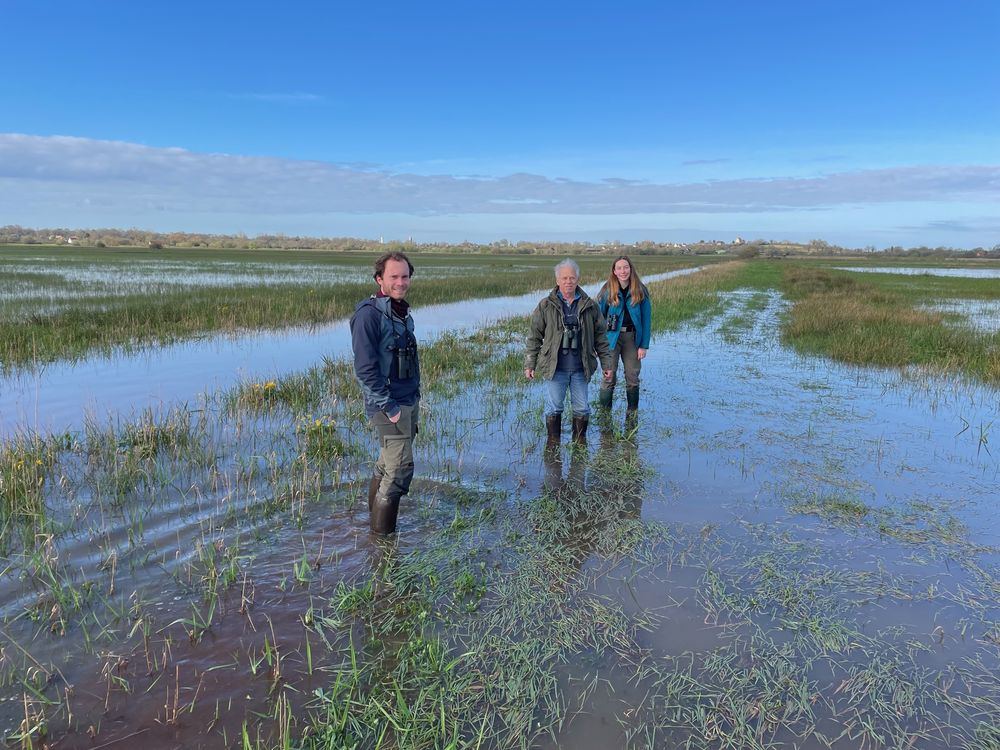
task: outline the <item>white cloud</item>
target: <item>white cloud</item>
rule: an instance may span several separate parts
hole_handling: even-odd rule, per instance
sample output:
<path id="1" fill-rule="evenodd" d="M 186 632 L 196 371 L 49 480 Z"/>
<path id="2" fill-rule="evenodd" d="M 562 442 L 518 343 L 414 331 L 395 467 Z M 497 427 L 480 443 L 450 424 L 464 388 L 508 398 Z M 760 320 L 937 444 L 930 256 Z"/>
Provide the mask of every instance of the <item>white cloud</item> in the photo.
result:
<path id="1" fill-rule="evenodd" d="M 541 224 L 564 225 L 582 216 L 608 217 L 601 225 L 636 226 L 628 217 L 661 216 L 658 225 L 715 217 L 713 226 L 781 226 L 783 215 L 801 226 L 808 212 L 847 215 L 861 208 L 874 231 L 909 230 L 917 223 L 886 215 L 877 227 L 876 207 L 898 206 L 1000 205 L 1000 165 L 915 166 L 842 172 L 813 177 L 777 177 L 655 184 L 616 176 L 590 182 L 520 172 L 496 178 L 394 173 L 379 166 L 198 153 L 179 148 L 155 148 L 137 144 L 70 137 L 0 134 L 0 222 L 50 226 L 94 226 L 98 216 L 103 225 L 136 226 L 146 217 L 161 217 L 155 224 L 202 231 L 232 231 L 256 225 L 265 216 L 282 225 L 295 224 L 297 216 L 311 226 L 322 216 L 411 216 L 416 224 L 437 216 L 436 225 L 466 226 L 466 218 L 500 227 L 495 237 L 513 234 L 501 230 L 504 220 Z M 956 220 L 955 210 L 922 216 L 924 227 L 937 233 Z M 988 211 L 979 226 L 996 225 L 1000 211 Z M 241 225 L 217 228 L 218 217 Z M 91 215 L 95 221 L 81 221 L 78 217 Z M 957 223 L 955 233 L 969 234 Z"/>

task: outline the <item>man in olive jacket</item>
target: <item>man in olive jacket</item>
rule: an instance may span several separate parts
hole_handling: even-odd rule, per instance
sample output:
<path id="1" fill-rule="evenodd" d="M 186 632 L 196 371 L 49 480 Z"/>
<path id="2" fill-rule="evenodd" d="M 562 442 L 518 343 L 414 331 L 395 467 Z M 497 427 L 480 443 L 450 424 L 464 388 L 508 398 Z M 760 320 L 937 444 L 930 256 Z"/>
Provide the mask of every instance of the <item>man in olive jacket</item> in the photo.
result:
<path id="1" fill-rule="evenodd" d="M 578 286 L 579 266 L 567 258 L 555 267 L 556 288 L 538 304 L 533 314 L 526 347 L 524 375 L 532 380 L 537 372 L 546 381 L 546 401 L 545 416 L 548 439 L 551 444 L 560 440 L 562 415 L 566 392 L 570 391 L 573 412 L 572 439 L 585 444 L 590 411 L 588 400 L 588 383 L 598 365 L 598 357 L 606 380 L 612 376 L 612 354 L 607 339 L 605 322 L 596 303 Z"/>

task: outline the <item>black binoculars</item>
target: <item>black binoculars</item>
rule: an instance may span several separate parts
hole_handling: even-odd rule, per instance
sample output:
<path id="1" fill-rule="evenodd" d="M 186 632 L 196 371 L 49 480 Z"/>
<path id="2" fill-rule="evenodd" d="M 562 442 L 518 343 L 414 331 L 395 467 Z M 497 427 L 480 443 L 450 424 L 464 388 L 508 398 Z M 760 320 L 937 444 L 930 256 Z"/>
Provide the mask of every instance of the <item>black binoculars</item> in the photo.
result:
<path id="1" fill-rule="evenodd" d="M 579 327 L 574 325 L 575 326 L 565 326 L 562 332 L 561 349 L 568 350 L 576 350 L 579 346 Z"/>
<path id="2" fill-rule="evenodd" d="M 393 352 L 393 367 L 396 380 L 402 380 L 416 377 L 418 368 L 417 348 L 415 339 L 412 336 L 408 335 L 403 337 L 403 345 L 390 346 L 389 350 Z"/>

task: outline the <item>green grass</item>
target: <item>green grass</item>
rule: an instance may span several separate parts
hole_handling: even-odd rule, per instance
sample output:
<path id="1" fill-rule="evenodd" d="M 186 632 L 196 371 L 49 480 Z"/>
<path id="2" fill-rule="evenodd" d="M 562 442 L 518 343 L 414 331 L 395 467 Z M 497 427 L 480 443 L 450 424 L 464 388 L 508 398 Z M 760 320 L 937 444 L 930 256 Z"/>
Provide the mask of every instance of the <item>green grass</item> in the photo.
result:
<path id="1" fill-rule="evenodd" d="M 971 329 L 946 325 L 943 314 L 917 309 L 916 303 L 932 299 L 946 286 L 952 294 L 968 293 L 984 296 L 989 285 L 978 280 L 952 279 L 946 284 L 926 281 L 935 277 L 922 277 L 904 284 L 891 280 L 871 281 L 843 272 L 795 267 L 786 270 L 781 287 L 794 303 L 783 331 L 783 340 L 802 353 L 823 355 L 852 364 L 897 367 L 910 365 L 921 366 L 942 372 L 958 373 L 992 383 L 1000 382 L 1000 334 L 978 332 Z M 993 297 L 1000 297 L 997 283 L 992 281 Z"/>
<path id="2" fill-rule="evenodd" d="M 51 472 L 60 452 L 65 446 L 63 439 L 48 439 L 33 436 L 19 437 L 0 445 L 0 549 L 5 549 L 13 535 L 20 533 L 28 534 L 42 531 L 48 527 L 48 516 L 45 497 L 47 483 L 51 482 Z"/>

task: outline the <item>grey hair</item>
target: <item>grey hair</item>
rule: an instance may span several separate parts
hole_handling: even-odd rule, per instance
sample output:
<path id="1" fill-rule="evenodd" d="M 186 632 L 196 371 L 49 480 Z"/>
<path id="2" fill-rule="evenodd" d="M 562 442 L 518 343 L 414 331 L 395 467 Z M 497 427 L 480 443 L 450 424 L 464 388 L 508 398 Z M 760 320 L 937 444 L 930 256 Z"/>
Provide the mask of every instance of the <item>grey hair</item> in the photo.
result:
<path id="1" fill-rule="evenodd" d="M 555 265 L 555 275 L 558 279 L 560 269 L 564 267 L 568 267 L 572 269 L 576 277 L 579 279 L 580 275 L 580 269 L 578 265 L 574 260 L 568 258 Z"/>

